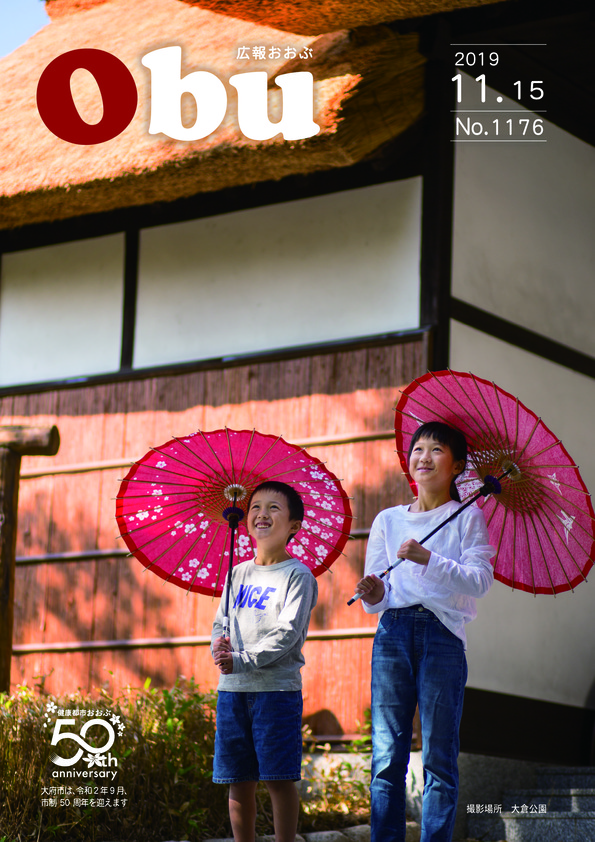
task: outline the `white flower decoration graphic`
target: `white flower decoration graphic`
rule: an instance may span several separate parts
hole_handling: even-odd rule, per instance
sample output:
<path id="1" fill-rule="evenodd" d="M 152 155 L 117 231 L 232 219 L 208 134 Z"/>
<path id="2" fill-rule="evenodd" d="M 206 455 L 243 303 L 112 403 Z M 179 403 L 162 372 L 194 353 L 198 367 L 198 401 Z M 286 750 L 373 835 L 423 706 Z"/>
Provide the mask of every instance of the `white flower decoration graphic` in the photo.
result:
<path id="1" fill-rule="evenodd" d="M 87 763 L 88 768 L 90 768 L 94 765 L 97 765 L 98 767 L 102 767 L 106 758 L 105 754 L 99 754 L 93 755 L 89 753 L 83 757 L 83 761 Z"/>

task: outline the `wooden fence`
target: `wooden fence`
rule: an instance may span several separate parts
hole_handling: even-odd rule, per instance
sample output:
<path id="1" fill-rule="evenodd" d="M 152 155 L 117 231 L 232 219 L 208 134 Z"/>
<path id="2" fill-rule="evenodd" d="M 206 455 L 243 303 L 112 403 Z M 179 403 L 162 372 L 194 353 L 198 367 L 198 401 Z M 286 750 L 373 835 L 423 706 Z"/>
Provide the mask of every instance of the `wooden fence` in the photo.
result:
<path id="1" fill-rule="evenodd" d="M 354 539 L 330 572 L 319 579 L 320 595 L 306 644 L 304 678 L 305 713 L 316 734 L 354 733 L 369 702 L 370 654 L 376 619 L 345 605 L 363 568 L 365 542 L 373 517 L 381 509 L 410 498 L 408 488 L 399 472 L 392 431 L 398 388 L 425 371 L 426 343 L 422 336 L 404 343 L 348 350 L 292 359 L 1 398 L 0 424 L 57 424 L 62 444 L 57 457 L 24 457 L 21 470 L 12 683 L 44 681 L 49 692 L 64 693 L 106 685 L 113 691 L 127 684 L 139 687 L 149 675 L 155 685 L 171 685 L 177 675 L 193 675 L 202 687 L 216 686 L 217 676 L 207 645 L 217 600 L 168 586 L 127 555 L 117 533 L 114 498 L 127 465 L 172 436 L 226 426 L 282 435 L 287 441 L 304 444 L 341 479 L 353 499 Z"/>

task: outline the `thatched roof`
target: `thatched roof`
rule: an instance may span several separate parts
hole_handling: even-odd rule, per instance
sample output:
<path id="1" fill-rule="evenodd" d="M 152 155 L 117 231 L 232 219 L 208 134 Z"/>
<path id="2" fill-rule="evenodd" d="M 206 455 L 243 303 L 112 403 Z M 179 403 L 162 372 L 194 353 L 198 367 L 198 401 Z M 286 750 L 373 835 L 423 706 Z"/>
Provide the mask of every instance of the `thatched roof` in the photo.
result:
<path id="1" fill-rule="evenodd" d="M 306 34 L 318 34 L 339 29 L 375 25 L 395 20 L 416 18 L 476 6 L 491 4 L 502 0 L 282 0 L 186 0 L 181 0 L 192 5 L 245 20 L 264 23 L 277 29 Z M 78 2 L 92 2 L 95 0 L 78 0 Z"/>
<path id="2" fill-rule="evenodd" d="M 176 0 L 53 0 L 47 5 L 53 21 L 0 63 L 0 228 L 6 228 L 183 197 L 206 191 L 353 164 L 418 120 L 423 108 L 423 57 L 418 53 L 416 35 L 398 36 L 386 27 L 363 28 L 353 32 L 342 30 L 318 37 L 281 31 L 217 13 Z M 310 70 L 315 78 L 315 121 L 322 127 L 319 134 L 305 141 L 285 142 L 281 136 L 260 143 L 248 139 L 237 129 L 235 89 L 228 85 L 228 114 L 219 129 L 203 140 L 182 143 L 160 135 L 149 135 L 150 73 L 141 63 L 141 57 L 153 49 L 178 44 L 183 48 L 183 74 L 198 69 L 209 70 L 226 82 L 233 73 L 266 69 L 271 79 L 283 72 Z M 140 101 L 132 122 L 117 138 L 93 146 L 73 145 L 54 136 L 43 123 L 36 107 L 36 87 L 42 71 L 56 57 L 69 50 L 90 47 L 103 49 L 122 59 L 134 77 Z M 89 124 L 101 119 L 101 99 L 94 79 L 84 70 L 72 76 L 72 87 L 79 112 Z M 289 62 L 285 59 L 237 59 L 238 46 L 311 47 L 313 59 Z M 280 90 L 273 85 L 269 93 L 269 111 L 273 120 L 280 112 Z"/>

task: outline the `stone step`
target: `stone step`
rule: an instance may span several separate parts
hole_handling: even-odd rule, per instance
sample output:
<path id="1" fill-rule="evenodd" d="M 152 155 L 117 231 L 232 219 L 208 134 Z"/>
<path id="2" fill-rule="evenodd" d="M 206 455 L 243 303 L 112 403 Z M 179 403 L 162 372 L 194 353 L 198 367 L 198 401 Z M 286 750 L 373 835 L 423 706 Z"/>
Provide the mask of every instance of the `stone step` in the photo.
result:
<path id="1" fill-rule="evenodd" d="M 371 830 L 369 825 L 359 825 L 352 827 L 343 829 L 342 831 L 335 830 L 306 833 L 296 835 L 295 842 L 370 842 L 370 838 Z M 407 833 L 405 842 L 419 842 L 420 836 L 420 826 L 413 822 L 407 822 Z M 256 842 L 275 842 L 275 835 L 256 836 Z M 234 842 L 233 838 L 227 838 L 210 839 L 204 841 L 206 842 Z"/>
<path id="2" fill-rule="evenodd" d="M 595 767 L 546 767 L 536 770 L 537 778 L 536 787 L 542 789 L 553 789 L 558 790 L 562 789 L 575 788 L 595 789 Z"/>
<path id="3" fill-rule="evenodd" d="M 468 816 L 468 831 L 470 837 L 483 840 L 506 840 L 506 842 L 593 842 L 595 838 L 595 812 L 552 812 L 542 813 L 523 813 L 479 814 Z"/>
<path id="4" fill-rule="evenodd" d="M 519 790 L 506 792 L 502 795 L 502 812 L 527 812 L 526 807 L 537 807 L 537 811 L 548 812 L 595 812 L 595 789 L 574 788 L 564 789 L 548 789 Z"/>
<path id="5" fill-rule="evenodd" d="M 532 789 L 520 789 L 504 791 L 498 804 L 490 805 L 491 813 L 476 804 L 476 812 L 469 812 L 467 816 L 468 836 L 488 842 L 492 840 L 505 840 L 509 842 L 595 842 L 595 767 L 556 767 L 546 766 L 535 769 L 535 781 Z"/>

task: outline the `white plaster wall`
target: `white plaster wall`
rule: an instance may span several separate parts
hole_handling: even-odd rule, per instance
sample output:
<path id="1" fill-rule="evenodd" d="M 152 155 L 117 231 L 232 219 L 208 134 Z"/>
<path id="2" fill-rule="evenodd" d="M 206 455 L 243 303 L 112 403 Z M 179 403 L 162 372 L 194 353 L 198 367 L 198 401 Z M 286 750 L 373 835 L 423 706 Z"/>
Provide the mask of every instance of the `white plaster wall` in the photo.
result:
<path id="1" fill-rule="evenodd" d="M 411 328 L 419 326 L 419 263 L 421 182 L 418 178 L 143 230 L 141 238 L 138 299 L 134 367 L 230 355 Z"/>
<path id="2" fill-rule="evenodd" d="M 554 596 L 540 595 L 535 597 L 495 582 L 487 596 L 478 601 L 478 618 L 467 627 L 468 642 L 469 686 L 482 689 L 573 705 L 595 707 L 595 571 L 573 591 Z M 453 321 L 451 325 L 451 369 L 469 371 L 490 380 L 515 395 L 538 415 L 562 441 L 580 468 L 583 479 L 591 492 L 595 489 L 595 448 L 593 444 L 593 419 L 595 415 L 595 381 L 512 346 L 495 338 Z"/>
<path id="3" fill-rule="evenodd" d="M 124 235 L 118 234 L 5 254 L 2 259 L 2 275 L 0 283 L 0 386 L 75 377 L 119 369 L 122 323 Z"/>
<path id="4" fill-rule="evenodd" d="M 545 143 L 456 143 L 456 160 L 453 271 L 453 295 L 490 312 L 595 357 L 595 332 L 592 327 L 595 310 L 595 148 L 545 121 Z M 493 105 L 496 93 L 487 88 L 486 105 Z M 499 108 L 520 108 L 505 98 Z M 465 97 L 465 108 L 473 108 L 481 104 Z M 480 87 L 471 81 L 463 90 L 476 92 Z M 502 121 L 510 115 L 499 115 Z"/>
<path id="5" fill-rule="evenodd" d="M 456 143 L 453 257 L 453 295 L 480 308 L 595 357 L 593 321 L 595 310 L 595 149 L 545 121 L 545 143 Z M 468 626 L 470 686 L 478 688 L 580 706 L 595 706 L 595 572 L 572 593 L 533 597 L 496 582 L 488 595 L 478 602 L 478 619 Z M 595 415 L 595 381 L 454 321 L 451 325 L 451 368 L 474 373 L 495 382 L 535 411 L 562 441 L 578 465 L 588 489 L 595 490 L 595 448 L 593 444 L 593 419 Z M 520 108 L 506 98 L 496 106 L 496 93 L 488 88 L 484 108 Z M 463 89 L 476 98 L 465 97 L 465 108 L 483 108 L 477 99 L 480 86 L 472 82 Z"/>

